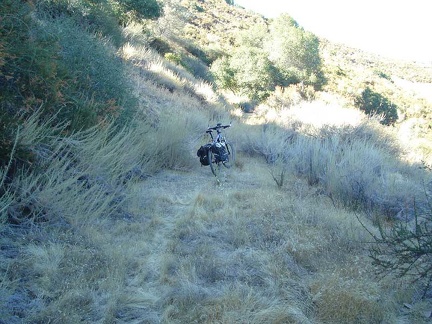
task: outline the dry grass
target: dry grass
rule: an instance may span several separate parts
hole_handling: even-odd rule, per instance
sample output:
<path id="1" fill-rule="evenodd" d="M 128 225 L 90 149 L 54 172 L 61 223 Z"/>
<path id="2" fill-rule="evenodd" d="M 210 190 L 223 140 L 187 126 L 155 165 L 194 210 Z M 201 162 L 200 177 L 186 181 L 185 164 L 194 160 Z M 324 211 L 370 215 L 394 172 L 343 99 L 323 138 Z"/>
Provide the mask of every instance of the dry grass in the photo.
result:
<path id="1" fill-rule="evenodd" d="M 215 179 L 208 168 L 200 167 L 195 152 L 204 140 L 201 136 L 209 123 L 230 116 L 223 110 L 218 110 L 210 102 L 202 106 L 185 92 L 176 95 L 142 80 L 137 85 L 149 107 L 159 102 L 158 111 L 145 121 L 138 116 L 133 127 L 114 130 L 111 126 L 61 139 L 44 135 L 35 119 L 28 123 L 26 138 L 35 138 L 44 172 L 24 174 L 14 180 L 1 200 L 2 217 L 1 296 L 2 321 L 112 323 L 353 323 L 373 323 L 394 322 L 403 317 L 397 312 L 400 306 L 411 299 L 415 292 L 406 293 L 403 288 L 375 279 L 363 242 L 369 239 L 356 217 L 372 226 L 363 208 L 358 208 L 356 213 L 345 208 L 365 199 L 393 204 L 400 198 L 417 191 L 417 182 L 422 176 L 387 153 L 398 151 L 388 138 L 363 122 L 354 127 L 313 127 L 298 120 L 282 124 L 250 125 L 238 122 L 227 132 L 239 151 L 239 162 L 234 169 L 223 169 L 219 179 Z M 269 170 L 278 167 L 281 162 L 285 169 L 283 186 L 276 186 Z M 427 306 L 418 304 L 404 319 L 420 319 Z M 355 191 L 346 181 L 351 177 L 364 186 L 365 191 Z M 5 223 L 12 213 L 22 216 L 15 220 L 21 227 Z M 182 117 L 172 114 L 173 106 Z"/>
<path id="2" fill-rule="evenodd" d="M 33 208 L 29 217 L 22 220 L 21 233 L 6 223 L 1 227 L 4 250 L 2 257 L 1 303 L 6 306 L 0 315 L 5 322 L 20 318 L 35 322 L 191 323 L 195 322 L 218 323 L 373 323 L 392 322 L 400 317 L 397 308 L 413 296 L 395 286 L 375 279 L 364 244 L 369 238 L 357 220 L 357 215 L 370 226 L 371 222 L 361 210 L 355 213 L 340 207 L 328 193 L 337 186 L 321 177 L 335 177 L 349 171 L 350 161 L 378 161 L 382 166 L 382 178 L 386 178 L 386 170 L 394 168 L 387 157 L 382 156 L 387 141 L 371 137 L 367 130 L 333 133 L 326 127 L 321 133 L 322 137 L 308 137 L 299 131 L 272 126 L 235 125 L 229 131 L 239 148 L 242 168 L 224 169 L 217 182 L 208 168 L 200 167 L 195 154 L 207 115 L 190 112 L 183 121 L 161 112 L 158 127 L 139 122 L 131 129 L 90 132 L 57 143 L 50 155 L 44 155 L 46 171 L 42 174 L 28 174 L 16 180 L 2 203 L 3 209 Z M 290 156 L 283 187 L 277 188 L 269 172 L 269 163 L 260 157 L 273 147 Z M 406 318 L 420 318 L 426 306 L 419 307 Z M 406 187 L 396 186 L 400 191 L 413 189 L 412 184 L 405 178 Z M 340 165 L 338 174 L 331 172 L 335 158 Z M 138 179 L 127 178 L 131 173 L 138 172 Z M 349 138 L 352 144 L 340 146 L 345 139 Z M 165 170 L 160 170 L 160 161 L 166 161 Z M 346 155 L 340 156 L 333 154 L 344 149 Z M 313 173 L 318 182 L 310 186 Z M 313 167 L 303 161 L 313 158 Z M 361 139 L 368 135 L 369 142 Z M 358 170 L 362 164 L 354 164 Z M 24 234 L 25 239 L 16 239 Z"/>
<path id="3" fill-rule="evenodd" d="M 150 236 L 146 241 L 155 248 L 148 260 L 152 268 L 160 269 L 158 273 L 141 282 L 153 294 L 134 306 L 139 309 L 150 308 L 156 313 L 161 312 L 163 321 L 175 323 L 193 322 L 230 323 L 234 322 L 251 323 L 273 322 L 278 323 L 320 322 L 329 318 L 323 303 L 318 309 L 313 299 L 318 297 L 310 293 L 317 283 L 325 281 L 327 277 L 336 276 L 329 271 L 341 264 L 346 264 L 347 271 L 352 271 L 347 276 L 357 272 L 366 276 L 365 266 L 368 262 L 359 243 L 366 238 L 354 216 L 334 208 L 329 200 L 308 187 L 305 183 L 292 178 L 290 185 L 297 190 L 279 191 L 262 171 L 266 168 L 265 164 L 247 164 L 247 171 L 227 175 L 221 186 L 215 186 L 211 176 L 204 170 L 197 172 L 190 182 L 181 184 L 182 178 L 180 174 L 166 172 L 159 177 L 142 184 L 149 196 L 146 201 L 154 201 L 147 209 L 152 219 L 157 217 L 156 230 L 147 232 Z M 380 304 L 374 299 L 369 302 L 360 302 L 356 307 L 360 315 L 377 316 L 367 312 L 378 308 Z M 331 303 L 335 310 L 341 307 L 347 308 L 345 299 L 338 300 L 327 294 L 322 302 Z M 379 291 L 379 285 L 369 277 L 370 291 Z M 355 269 L 351 265 L 352 254 L 359 255 Z M 151 189 L 155 183 L 162 189 L 163 194 Z M 356 301 L 357 293 L 348 291 L 349 298 Z M 255 187 L 255 181 L 259 181 L 261 188 Z M 142 277 L 148 270 L 142 270 Z M 153 289 L 159 286 L 159 292 Z"/>
<path id="4" fill-rule="evenodd" d="M 24 173 L 7 183 L 0 199 L 0 322 L 61 323 L 396 323 L 422 323 L 431 304 L 417 302 L 407 314 L 399 312 L 402 304 L 415 302 L 416 286 L 394 279 L 379 281 L 374 277 L 365 243 L 370 239 L 356 217 L 372 229 L 371 209 L 378 215 L 396 216 L 400 211 L 409 212 L 409 199 L 421 197 L 422 181 L 427 182 L 429 175 L 406 162 L 393 137 L 383 132 L 357 112 L 326 100 L 305 103 L 293 96 L 295 89 L 287 89 L 271 98 L 271 107 L 261 105 L 250 118 L 231 110 L 206 82 L 194 78 L 182 68 L 166 61 L 143 45 L 136 26 L 130 25 L 125 32 L 131 40 L 118 54 L 129 63 L 129 75 L 140 101 L 140 111 L 133 124 L 121 129 L 109 124 L 66 138 L 48 133 L 36 115 L 28 120 L 21 131 L 22 141 L 34 149 L 40 169 Z M 234 120 L 227 134 L 239 153 L 235 168 L 223 169 L 217 180 L 206 166 L 201 168 L 195 152 L 207 139 L 204 132 L 208 125 Z M 7 170 L 0 170 L 3 185 Z"/>

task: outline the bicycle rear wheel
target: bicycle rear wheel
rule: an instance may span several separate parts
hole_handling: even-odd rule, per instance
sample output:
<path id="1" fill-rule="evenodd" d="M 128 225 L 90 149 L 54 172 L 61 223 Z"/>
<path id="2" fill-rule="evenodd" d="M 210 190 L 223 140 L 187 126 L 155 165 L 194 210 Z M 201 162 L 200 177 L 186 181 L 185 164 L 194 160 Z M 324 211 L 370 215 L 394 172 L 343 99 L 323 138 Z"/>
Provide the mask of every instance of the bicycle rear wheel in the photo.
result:
<path id="1" fill-rule="evenodd" d="M 230 143 L 225 143 L 228 155 L 228 160 L 221 163 L 227 168 L 231 168 L 234 165 L 235 161 L 236 153 L 235 155 L 235 150 L 234 146 Z"/>

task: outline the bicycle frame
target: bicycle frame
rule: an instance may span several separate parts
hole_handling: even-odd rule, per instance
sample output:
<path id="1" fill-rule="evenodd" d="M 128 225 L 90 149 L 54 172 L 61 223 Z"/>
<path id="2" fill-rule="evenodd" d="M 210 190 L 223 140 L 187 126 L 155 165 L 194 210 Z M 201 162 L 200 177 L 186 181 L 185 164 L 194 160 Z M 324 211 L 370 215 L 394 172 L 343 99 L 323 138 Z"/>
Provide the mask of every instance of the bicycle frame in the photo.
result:
<path id="1" fill-rule="evenodd" d="M 225 141 L 224 135 L 223 137 L 221 130 L 220 132 L 219 128 L 217 131 L 216 138 L 213 134 L 213 132 L 214 131 L 210 130 L 205 131 L 210 135 L 211 139 L 211 143 L 213 144 L 219 142 Z"/>

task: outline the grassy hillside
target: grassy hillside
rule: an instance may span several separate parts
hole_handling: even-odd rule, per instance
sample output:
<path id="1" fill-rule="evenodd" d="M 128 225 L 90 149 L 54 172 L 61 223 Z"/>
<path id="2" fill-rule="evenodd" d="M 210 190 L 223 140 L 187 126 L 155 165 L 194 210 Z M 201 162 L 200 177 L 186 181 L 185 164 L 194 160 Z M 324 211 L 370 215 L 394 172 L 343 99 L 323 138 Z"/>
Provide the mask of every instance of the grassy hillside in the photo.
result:
<path id="1" fill-rule="evenodd" d="M 266 56 L 278 38 L 275 32 L 280 25 L 220 0 L 196 1 L 57 1 L 19 2 L 6 0 L 0 9 L 0 81 L 1 87 L 0 176 L 0 323 L 429 323 L 432 314 L 430 261 L 431 183 L 431 100 L 426 89 L 432 86 L 431 68 L 374 56 L 320 39 L 318 52 L 297 57 L 299 61 L 293 68 Z M 195 151 L 208 140 L 204 131 L 218 122 L 233 124 L 225 133 L 238 151 L 234 168 L 224 170 L 215 178 L 208 167 L 201 167 Z M 269 83 L 256 85 L 257 79 L 246 79 L 235 59 L 238 53 L 256 54 L 269 70 Z M 219 82 L 215 62 L 227 62 L 236 67 L 233 86 L 225 87 Z M 315 39 L 286 17 L 278 22 L 309 42 L 303 43 L 315 49 Z M 377 238 L 390 238 L 397 232 L 401 242 L 375 244 Z M 387 127 L 382 122 L 392 107 L 398 115 Z M 399 256 L 417 252 L 423 248 L 412 264 Z M 262 96 L 255 97 L 243 89 L 260 89 Z M 392 253 L 399 248 L 407 248 L 406 253 Z M 313 66 L 303 58 L 314 60 Z"/>

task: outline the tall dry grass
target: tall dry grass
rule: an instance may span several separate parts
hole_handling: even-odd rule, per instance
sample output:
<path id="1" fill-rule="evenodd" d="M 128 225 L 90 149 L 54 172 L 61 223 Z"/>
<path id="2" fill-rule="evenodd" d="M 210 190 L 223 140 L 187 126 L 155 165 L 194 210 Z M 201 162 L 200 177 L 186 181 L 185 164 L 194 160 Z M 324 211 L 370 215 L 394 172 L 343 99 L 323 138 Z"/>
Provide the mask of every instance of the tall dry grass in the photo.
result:
<path id="1" fill-rule="evenodd" d="M 377 322 L 389 314 L 390 304 L 383 307 L 382 301 L 371 297 L 384 292 L 380 284 L 368 275 L 368 262 L 361 243 L 367 237 L 355 217 L 333 206 L 328 198 L 309 188 L 307 184 L 292 178 L 288 180 L 292 186 L 296 185 L 298 190 L 279 190 L 272 185 L 271 179 L 260 183 L 260 188 L 249 188 L 244 173 L 235 177 L 237 185 L 222 189 L 208 189 L 192 198 L 187 209 L 176 215 L 176 220 L 170 231 L 171 235 L 165 246 L 161 261 L 164 265 L 162 269 L 162 312 L 164 321 L 175 323 L 193 322 L 226 323 L 238 322 L 253 323 L 315 323 L 345 320 L 343 312 L 349 313 L 352 306 L 357 312 L 350 318 L 362 323 Z M 345 298 L 338 299 L 330 294 L 326 295 L 319 291 L 318 284 L 330 280 L 333 275 L 337 285 L 345 286 L 343 275 L 368 281 L 363 285 L 359 283 L 361 292 L 347 290 Z M 251 168 L 255 172 L 265 171 L 265 165 L 261 164 Z M 336 269 L 341 266 L 351 273 L 335 274 Z M 340 294 L 336 287 L 332 293 Z"/>
<path id="2" fill-rule="evenodd" d="M 241 154 L 243 168 L 229 169 L 217 186 L 209 170 L 200 168 L 195 153 L 207 124 L 216 119 L 211 110 L 187 110 L 190 97 L 172 97 L 165 92 L 163 108 L 152 122 L 136 117 L 133 126 L 121 129 L 111 124 L 67 137 L 44 133 L 44 124 L 33 118 L 21 133 L 35 149 L 43 172 L 29 171 L 11 182 L 1 200 L 3 213 L 1 266 L 2 320 L 7 321 L 62 322 L 174 323 L 197 322 L 220 323 L 315 323 L 348 322 L 369 323 L 392 322 L 399 318 L 397 305 L 412 301 L 413 292 L 406 292 L 403 284 L 376 280 L 364 243 L 369 237 L 356 218 L 371 226 L 366 207 L 351 209 L 361 203 L 387 199 L 397 207 L 400 195 L 416 192 L 415 172 L 387 152 L 398 152 L 390 140 L 364 124 L 355 128 L 317 130 L 298 123 L 290 129 L 276 124 L 263 126 L 235 123 L 229 132 Z M 286 172 L 283 185 L 278 188 L 268 170 L 282 162 Z M 364 186 L 364 192 L 352 191 L 345 181 L 351 177 Z M 174 102 L 178 103 L 184 118 L 167 112 Z M 371 165 L 380 165 L 381 176 L 377 177 Z M 412 318 L 420 316 L 420 310 L 412 312 Z M 396 185 L 397 181 L 405 182 L 406 187 Z M 359 162 L 366 160 L 370 163 L 366 166 Z"/>
<path id="3" fill-rule="evenodd" d="M 241 139 L 239 150 L 250 156 L 259 156 L 265 159 L 269 166 L 269 174 L 275 181 L 278 186 L 283 186 L 283 179 L 289 174 L 306 179 L 310 186 L 318 186 L 335 204 L 349 208 L 367 210 L 372 214 L 395 218 L 414 217 L 413 201 L 421 202 L 422 208 L 426 208 L 427 198 L 425 187 L 430 179 L 430 175 L 406 160 L 407 151 L 400 145 L 395 134 L 379 127 L 374 120 L 366 120 L 348 125 L 330 125 L 322 124 L 318 126 L 309 123 L 310 117 L 303 121 L 296 112 L 297 117 L 276 120 L 271 123 L 243 126 L 242 133 L 238 134 Z M 324 112 L 314 111 L 317 115 Z"/>

